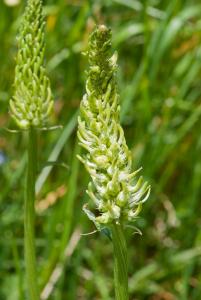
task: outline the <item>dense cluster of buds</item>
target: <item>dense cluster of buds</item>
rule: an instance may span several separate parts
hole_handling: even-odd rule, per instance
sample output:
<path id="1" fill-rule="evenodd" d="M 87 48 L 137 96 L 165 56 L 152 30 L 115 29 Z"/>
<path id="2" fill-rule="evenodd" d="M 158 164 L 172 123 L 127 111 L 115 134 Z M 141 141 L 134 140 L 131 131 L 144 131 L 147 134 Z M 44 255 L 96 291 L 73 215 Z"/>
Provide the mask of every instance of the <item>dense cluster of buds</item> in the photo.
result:
<path id="1" fill-rule="evenodd" d="M 142 203 L 146 201 L 150 192 L 150 186 L 140 177 L 136 180 L 136 175 L 140 170 L 132 172 L 132 162 L 131 153 L 127 146 L 123 130 L 120 124 L 120 112 L 119 97 L 116 83 L 117 55 L 115 52 L 111 57 L 111 30 L 103 25 L 99 25 L 90 36 L 87 54 L 89 61 L 89 69 L 87 74 L 86 91 L 80 106 L 80 116 L 78 119 L 78 137 L 81 145 L 87 152 L 83 155 L 78 157 L 85 166 L 91 177 L 87 192 L 98 210 L 98 216 L 96 216 L 85 206 L 84 210 L 93 221 L 98 224 L 108 224 L 112 222 L 117 222 L 132 221 L 140 211 Z"/>
<path id="2" fill-rule="evenodd" d="M 42 4 L 41 0 L 28 0 L 28 2 L 23 18 L 18 38 L 18 46 L 19 48 L 16 60 L 14 88 L 14 94 L 10 102 L 10 112 L 19 127 L 23 129 L 27 129 L 31 127 L 41 127 L 45 122 L 52 109 L 53 105 L 52 92 L 51 94 L 50 82 L 46 74 L 46 71 L 44 67 L 44 51 L 45 47 L 44 42 L 44 34 L 45 24 L 42 9 Z"/>

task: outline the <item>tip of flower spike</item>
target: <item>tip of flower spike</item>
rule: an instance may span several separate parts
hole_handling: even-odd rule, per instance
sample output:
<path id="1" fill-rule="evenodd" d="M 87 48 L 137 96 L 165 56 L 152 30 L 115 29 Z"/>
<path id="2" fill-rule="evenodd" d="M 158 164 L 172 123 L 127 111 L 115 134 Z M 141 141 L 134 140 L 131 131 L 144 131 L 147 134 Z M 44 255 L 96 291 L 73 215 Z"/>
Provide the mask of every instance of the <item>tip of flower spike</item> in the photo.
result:
<path id="1" fill-rule="evenodd" d="M 99 31 L 104 32 L 108 31 L 108 29 L 105 25 L 101 24 L 103 25 L 99 25 L 98 28 Z"/>
<path id="2" fill-rule="evenodd" d="M 106 35 L 105 34 L 107 35 L 109 33 L 110 34 L 111 33 L 111 29 L 107 27 L 108 26 L 101 24 L 103 25 L 98 25 L 97 28 L 98 32 L 102 35 Z"/>
<path id="3" fill-rule="evenodd" d="M 100 39 L 101 40 L 106 41 L 110 39 L 111 37 L 111 29 L 110 29 L 106 26 L 102 24 L 103 25 L 99 25 L 97 26 L 92 34 L 93 37 L 95 35 L 98 40 Z"/>

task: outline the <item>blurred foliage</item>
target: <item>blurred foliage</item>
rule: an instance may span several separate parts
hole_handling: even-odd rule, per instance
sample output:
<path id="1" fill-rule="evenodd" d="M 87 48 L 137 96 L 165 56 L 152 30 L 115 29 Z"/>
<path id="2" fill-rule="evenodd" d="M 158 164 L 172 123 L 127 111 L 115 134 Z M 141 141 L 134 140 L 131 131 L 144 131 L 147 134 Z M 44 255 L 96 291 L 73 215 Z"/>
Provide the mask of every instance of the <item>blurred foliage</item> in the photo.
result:
<path id="1" fill-rule="evenodd" d="M 42 299 L 58 300 L 67 299 L 102 299 L 107 300 L 114 299 L 112 283 L 112 246 L 109 240 L 98 233 L 87 236 L 80 236 L 80 232 L 84 233 L 94 231 L 94 226 L 82 212 L 82 204 L 87 201 L 85 190 L 88 179 L 86 172 L 76 159 L 76 153 L 80 151 L 76 138 L 76 120 L 79 103 L 85 88 L 85 71 L 88 63 L 82 53 L 86 48 L 88 37 L 95 23 L 104 23 L 111 27 L 113 32 L 113 45 L 119 54 L 119 65 L 118 78 L 122 111 L 121 119 L 129 146 L 132 150 L 135 167 L 143 166 L 143 173 L 152 186 L 151 196 L 136 224 L 144 235 L 133 235 L 133 228 L 126 228 L 129 248 L 129 286 L 132 300 L 150 300 L 200 299 L 201 291 L 201 224 L 200 209 L 201 187 L 201 47 L 201 4 L 199 0 L 99 0 L 95 1 L 79 0 L 45 0 L 45 10 L 47 17 L 47 43 L 46 60 L 55 100 L 55 112 L 51 121 L 51 125 L 63 125 L 63 129 L 41 132 L 39 138 L 39 159 L 37 187 L 36 221 L 38 268 Z M 4 128 L 15 128 L 8 113 L 8 102 L 12 92 L 16 50 L 16 36 L 18 31 L 20 17 L 24 7 L 24 1 L 16 0 L 0 0 L 0 35 L 1 39 L 0 60 L 0 202 L 1 217 L 0 224 L 1 235 L 0 240 L 0 299 L 26 299 L 24 294 L 23 235 L 23 191 L 25 172 L 25 159 L 26 135 L 19 133 L 10 133 Z M 57 160 L 68 165 L 68 169 L 59 166 L 45 165 L 47 157 L 49 161 Z"/>

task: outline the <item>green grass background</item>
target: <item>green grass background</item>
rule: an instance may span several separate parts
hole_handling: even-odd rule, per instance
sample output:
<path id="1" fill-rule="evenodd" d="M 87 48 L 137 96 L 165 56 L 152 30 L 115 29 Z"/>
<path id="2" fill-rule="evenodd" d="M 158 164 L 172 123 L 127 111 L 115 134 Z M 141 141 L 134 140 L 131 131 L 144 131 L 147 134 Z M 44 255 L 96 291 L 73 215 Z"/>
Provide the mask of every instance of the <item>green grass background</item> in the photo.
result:
<path id="1" fill-rule="evenodd" d="M 81 53 L 86 49 L 88 37 L 95 23 L 104 23 L 111 27 L 113 34 L 113 46 L 118 52 L 118 81 L 121 98 L 121 119 L 128 144 L 132 152 L 134 168 L 143 167 L 143 175 L 152 185 L 151 195 L 135 225 L 144 235 L 134 234 L 135 229 L 127 228 L 126 232 L 128 243 L 129 265 L 129 287 L 132 300 L 197 300 L 201 299 L 201 123 L 201 2 L 197 0 L 98 0 L 94 1 L 80 0 L 45 0 L 45 12 L 47 16 L 47 39 L 46 64 L 51 81 L 55 100 L 55 111 L 51 119 L 51 125 L 63 125 L 63 129 L 39 133 L 39 156 L 38 175 L 36 187 L 38 204 L 45 203 L 46 207 L 43 211 L 37 210 L 36 228 L 37 240 L 38 277 L 43 299 L 56 300 L 110 300 L 114 299 L 112 276 L 112 246 L 108 238 L 98 233 L 82 237 L 79 233 L 87 233 L 96 229 L 82 211 L 83 204 L 88 201 L 85 191 L 89 176 L 76 158 L 76 154 L 82 150 L 77 146 L 76 133 L 76 120 L 80 101 L 85 89 L 87 61 Z M 18 5 L 11 7 L 1 0 L 0 5 L 0 184 L 0 300 L 27 299 L 24 292 L 23 231 L 23 193 L 25 174 L 25 157 L 26 138 L 24 134 L 7 132 L 5 128 L 15 128 L 8 113 L 8 102 L 12 92 L 16 50 L 16 37 L 22 12 L 24 7 L 24 1 L 19 1 Z M 62 162 L 68 165 L 67 169 L 58 165 L 45 167 L 46 160 Z"/>

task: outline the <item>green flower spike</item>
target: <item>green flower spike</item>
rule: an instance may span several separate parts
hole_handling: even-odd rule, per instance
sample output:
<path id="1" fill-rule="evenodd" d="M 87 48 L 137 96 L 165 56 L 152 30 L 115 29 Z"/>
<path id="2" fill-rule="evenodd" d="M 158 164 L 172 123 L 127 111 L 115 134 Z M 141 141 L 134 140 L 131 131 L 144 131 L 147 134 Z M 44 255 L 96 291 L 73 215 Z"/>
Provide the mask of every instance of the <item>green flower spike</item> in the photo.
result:
<path id="1" fill-rule="evenodd" d="M 85 205 L 84 210 L 92 221 L 99 226 L 103 224 L 120 223 L 134 220 L 140 211 L 142 203 L 146 201 L 150 193 L 150 187 L 146 181 L 144 184 L 142 176 L 136 180 L 136 175 L 142 169 L 132 172 L 132 163 L 131 154 L 126 143 L 123 130 L 120 124 L 120 114 L 119 97 L 116 84 L 117 55 L 115 52 L 111 57 L 111 31 L 103 25 L 97 27 L 90 36 L 89 47 L 87 53 L 89 61 L 89 70 L 87 74 L 86 91 L 80 106 L 80 116 L 78 119 L 79 126 L 78 131 L 78 136 L 81 146 L 88 152 L 84 155 L 78 157 L 85 166 L 91 177 L 87 192 L 89 196 L 95 204 L 100 214 L 96 217 Z"/>
<path id="2" fill-rule="evenodd" d="M 18 38 L 18 46 L 19 48 L 16 61 L 14 89 L 14 95 L 10 101 L 10 112 L 13 118 L 21 129 L 27 129 L 31 127 L 39 127 L 43 126 L 53 107 L 53 102 L 49 79 L 46 75 L 45 69 L 43 65 L 44 59 L 44 34 L 45 24 L 42 9 L 42 0 L 28 0 L 27 6 L 23 18 Z"/>

